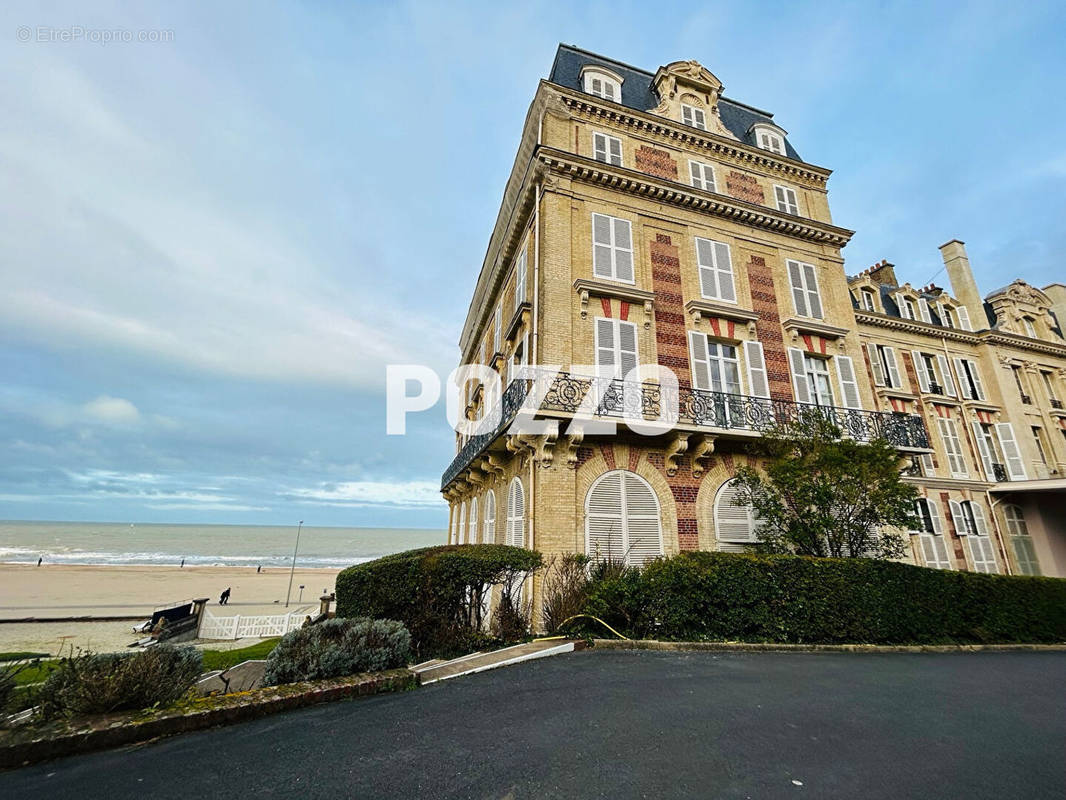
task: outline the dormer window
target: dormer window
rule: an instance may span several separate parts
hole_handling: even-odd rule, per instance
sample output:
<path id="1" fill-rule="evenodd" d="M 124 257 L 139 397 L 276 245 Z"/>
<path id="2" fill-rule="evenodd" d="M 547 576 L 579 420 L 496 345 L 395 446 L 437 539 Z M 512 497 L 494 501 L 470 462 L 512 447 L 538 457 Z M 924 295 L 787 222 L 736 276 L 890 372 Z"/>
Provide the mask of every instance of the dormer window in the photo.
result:
<path id="1" fill-rule="evenodd" d="M 682 113 L 682 120 L 683 124 L 702 130 L 706 130 L 706 124 L 704 110 L 683 103 L 681 107 Z"/>
<path id="2" fill-rule="evenodd" d="M 749 130 L 757 146 L 762 149 L 781 155 L 785 154 L 784 136 L 786 132 L 772 123 L 761 122 L 753 125 Z"/>
<path id="3" fill-rule="evenodd" d="M 954 313 L 950 306 L 944 305 L 940 305 L 940 315 L 943 326 L 950 328 L 957 328 L 958 326 L 956 322 Z"/>
<path id="4" fill-rule="evenodd" d="M 1033 320 L 1028 317 L 1023 317 L 1022 322 L 1026 335 L 1032 338 L 1037 338 L 1037 334 Z"/>
<path id="5" fill-rule="evenodd" d="M 871 311 L 876 311 L 875 296 L 873 289 L 863 288 L 860 292 L 861 305 L 864 310 Z"/>
<path id="6" fill-rule="evenodd" d="M 586 66 L 582 71 L 583 88 L 586 93 L 614 102 L 621 102 L 622 77 L 601 67 Z"/>

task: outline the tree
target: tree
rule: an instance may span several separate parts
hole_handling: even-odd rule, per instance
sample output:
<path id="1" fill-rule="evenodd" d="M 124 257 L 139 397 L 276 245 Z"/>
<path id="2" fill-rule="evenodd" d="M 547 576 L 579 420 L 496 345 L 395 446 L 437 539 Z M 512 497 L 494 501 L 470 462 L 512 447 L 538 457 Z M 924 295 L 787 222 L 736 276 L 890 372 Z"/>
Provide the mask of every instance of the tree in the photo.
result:
<path id="1" fill-rule="evenodd" d="M 905 551 L 905 536 L 888 528 L 915 529 L 919 523 L 915 511 L 916 488 L 901 479 L 901 456 L 884 438 L 865 443 L 841 437 L 841 430 L 817 413 L 801 415 L 800 420 L 770 429 L 753 446 L 753 452 L 763 458 L 761 470 L 746 466 L 737 470 L 735 504 L 752 506 L 759 525 L 759 551 L 826 557 L 852 557 L 899 558 Z"/>

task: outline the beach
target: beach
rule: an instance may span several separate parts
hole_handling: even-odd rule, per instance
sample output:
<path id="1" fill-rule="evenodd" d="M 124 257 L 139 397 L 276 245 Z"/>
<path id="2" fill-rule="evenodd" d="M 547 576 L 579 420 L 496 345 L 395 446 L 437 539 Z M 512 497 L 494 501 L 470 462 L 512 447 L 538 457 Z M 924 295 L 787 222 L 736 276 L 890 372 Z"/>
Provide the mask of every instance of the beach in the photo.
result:
<path id="1" fill-rule="evenodd" d="M 283 614 L 290 570 L 282 568 L 264 568 L 260 574 L 255 567 L 54 565 L 0 564 L 0 652 L 33 651 L 54 654 L 70 645 L 101 651 L 122 650 L 137 637 L 130 632 L 135 620 L 112 620 L 74 621 L 78 617 L 118 617 L 147 619 L 155 608 L 195 598 L 209 597 L 208 611 L 216 616 Z M 332 592 L 339 569 L 296 569 L 293 579 L 291 600 L 288 610 L 314 614 L 323 591 Z M 227 606 L 219 606 L 219 594 L 228 587 L 232 594 Z M 10 622 L 29 618 L 35 622 Z M 299 601 L 301 584 L 303 601 Z"/>

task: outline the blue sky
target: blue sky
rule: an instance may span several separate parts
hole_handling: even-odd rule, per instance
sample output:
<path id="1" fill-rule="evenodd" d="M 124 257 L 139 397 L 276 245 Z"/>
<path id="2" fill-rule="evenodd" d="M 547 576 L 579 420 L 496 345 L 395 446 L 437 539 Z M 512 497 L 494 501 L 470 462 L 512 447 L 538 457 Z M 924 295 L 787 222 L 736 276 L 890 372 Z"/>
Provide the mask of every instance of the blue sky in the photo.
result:
<path id="1" fill-rule="evenodd" d="M 529 103 L 562 40 L 650 69 L 680 58 L 700 60 L 724 82 L 727 96 L 773 111 L 804 159 L 835 170 L 829 185 L 834 221 L 858 232 L 845 250 L 849 273 L 888 257 L 901 279 L 922 285 L 941 269 L 937 245 L 953 237 L 964 239 L 983 292 L 1020 277 L 1037 286 L 1066 279 L 1060 255 L 1066 248 L 1066 105 L 1060 101 L 1066 17 L 1062 3 L 581 3 L 197 4 L 193 3 L 4 4 L 0 12 L 0 402 L 0 518 L 96 520 L 445 527 L 447 512 L 435 490 L 454 449 L 441 406 L 413 420 L 406 438 L 384 435 L 384 364 L 418 362 L 448 371 L 457 357 L 456 343 Z M 18 28 L 173 30 L 173 42 L 17 41 Z"/>

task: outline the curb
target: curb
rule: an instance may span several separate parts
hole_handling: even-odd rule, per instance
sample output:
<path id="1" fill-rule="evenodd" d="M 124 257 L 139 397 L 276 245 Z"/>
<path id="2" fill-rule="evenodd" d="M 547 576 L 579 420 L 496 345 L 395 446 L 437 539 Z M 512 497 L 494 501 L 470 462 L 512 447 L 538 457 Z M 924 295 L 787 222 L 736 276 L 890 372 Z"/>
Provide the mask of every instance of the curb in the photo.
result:
<path id="1" fill-rule="evenodd" d="M 1066 644 L 1000 644 L 978 645 L 879 645 L 857 644 L 800 644 L 778 643 L 710 642 L 680 642 L 649 640 L 622 640 L 594 639 L 593 643 L 594 649 L 613 650 L 698 651 L 725 652 L 829 652 L 852 653 L 947 653 L 970 652 L 1066 652 Z"/>
<path id="2" fill-rule="evenodd" d="M 20 729 L 0 734 L 0 769 L 11 769 L 61 757 L 145 742 L 155 738 L 247 721 L 280 712 L 337 700 L 417 688 L 417 676 L 406 668 L 377 673 L 370 673 L 339 680 L 308 682 L 265 688 L 214 699 L 218 705 L 203 710 L 163 712 L 161 716 L 145 718 L 142 712 L 133 712 L 118 719 L 112 717 L 101 723 L 108 727 L 70 730 L 49 738 L 40 738 L 18 741 Z"/>

